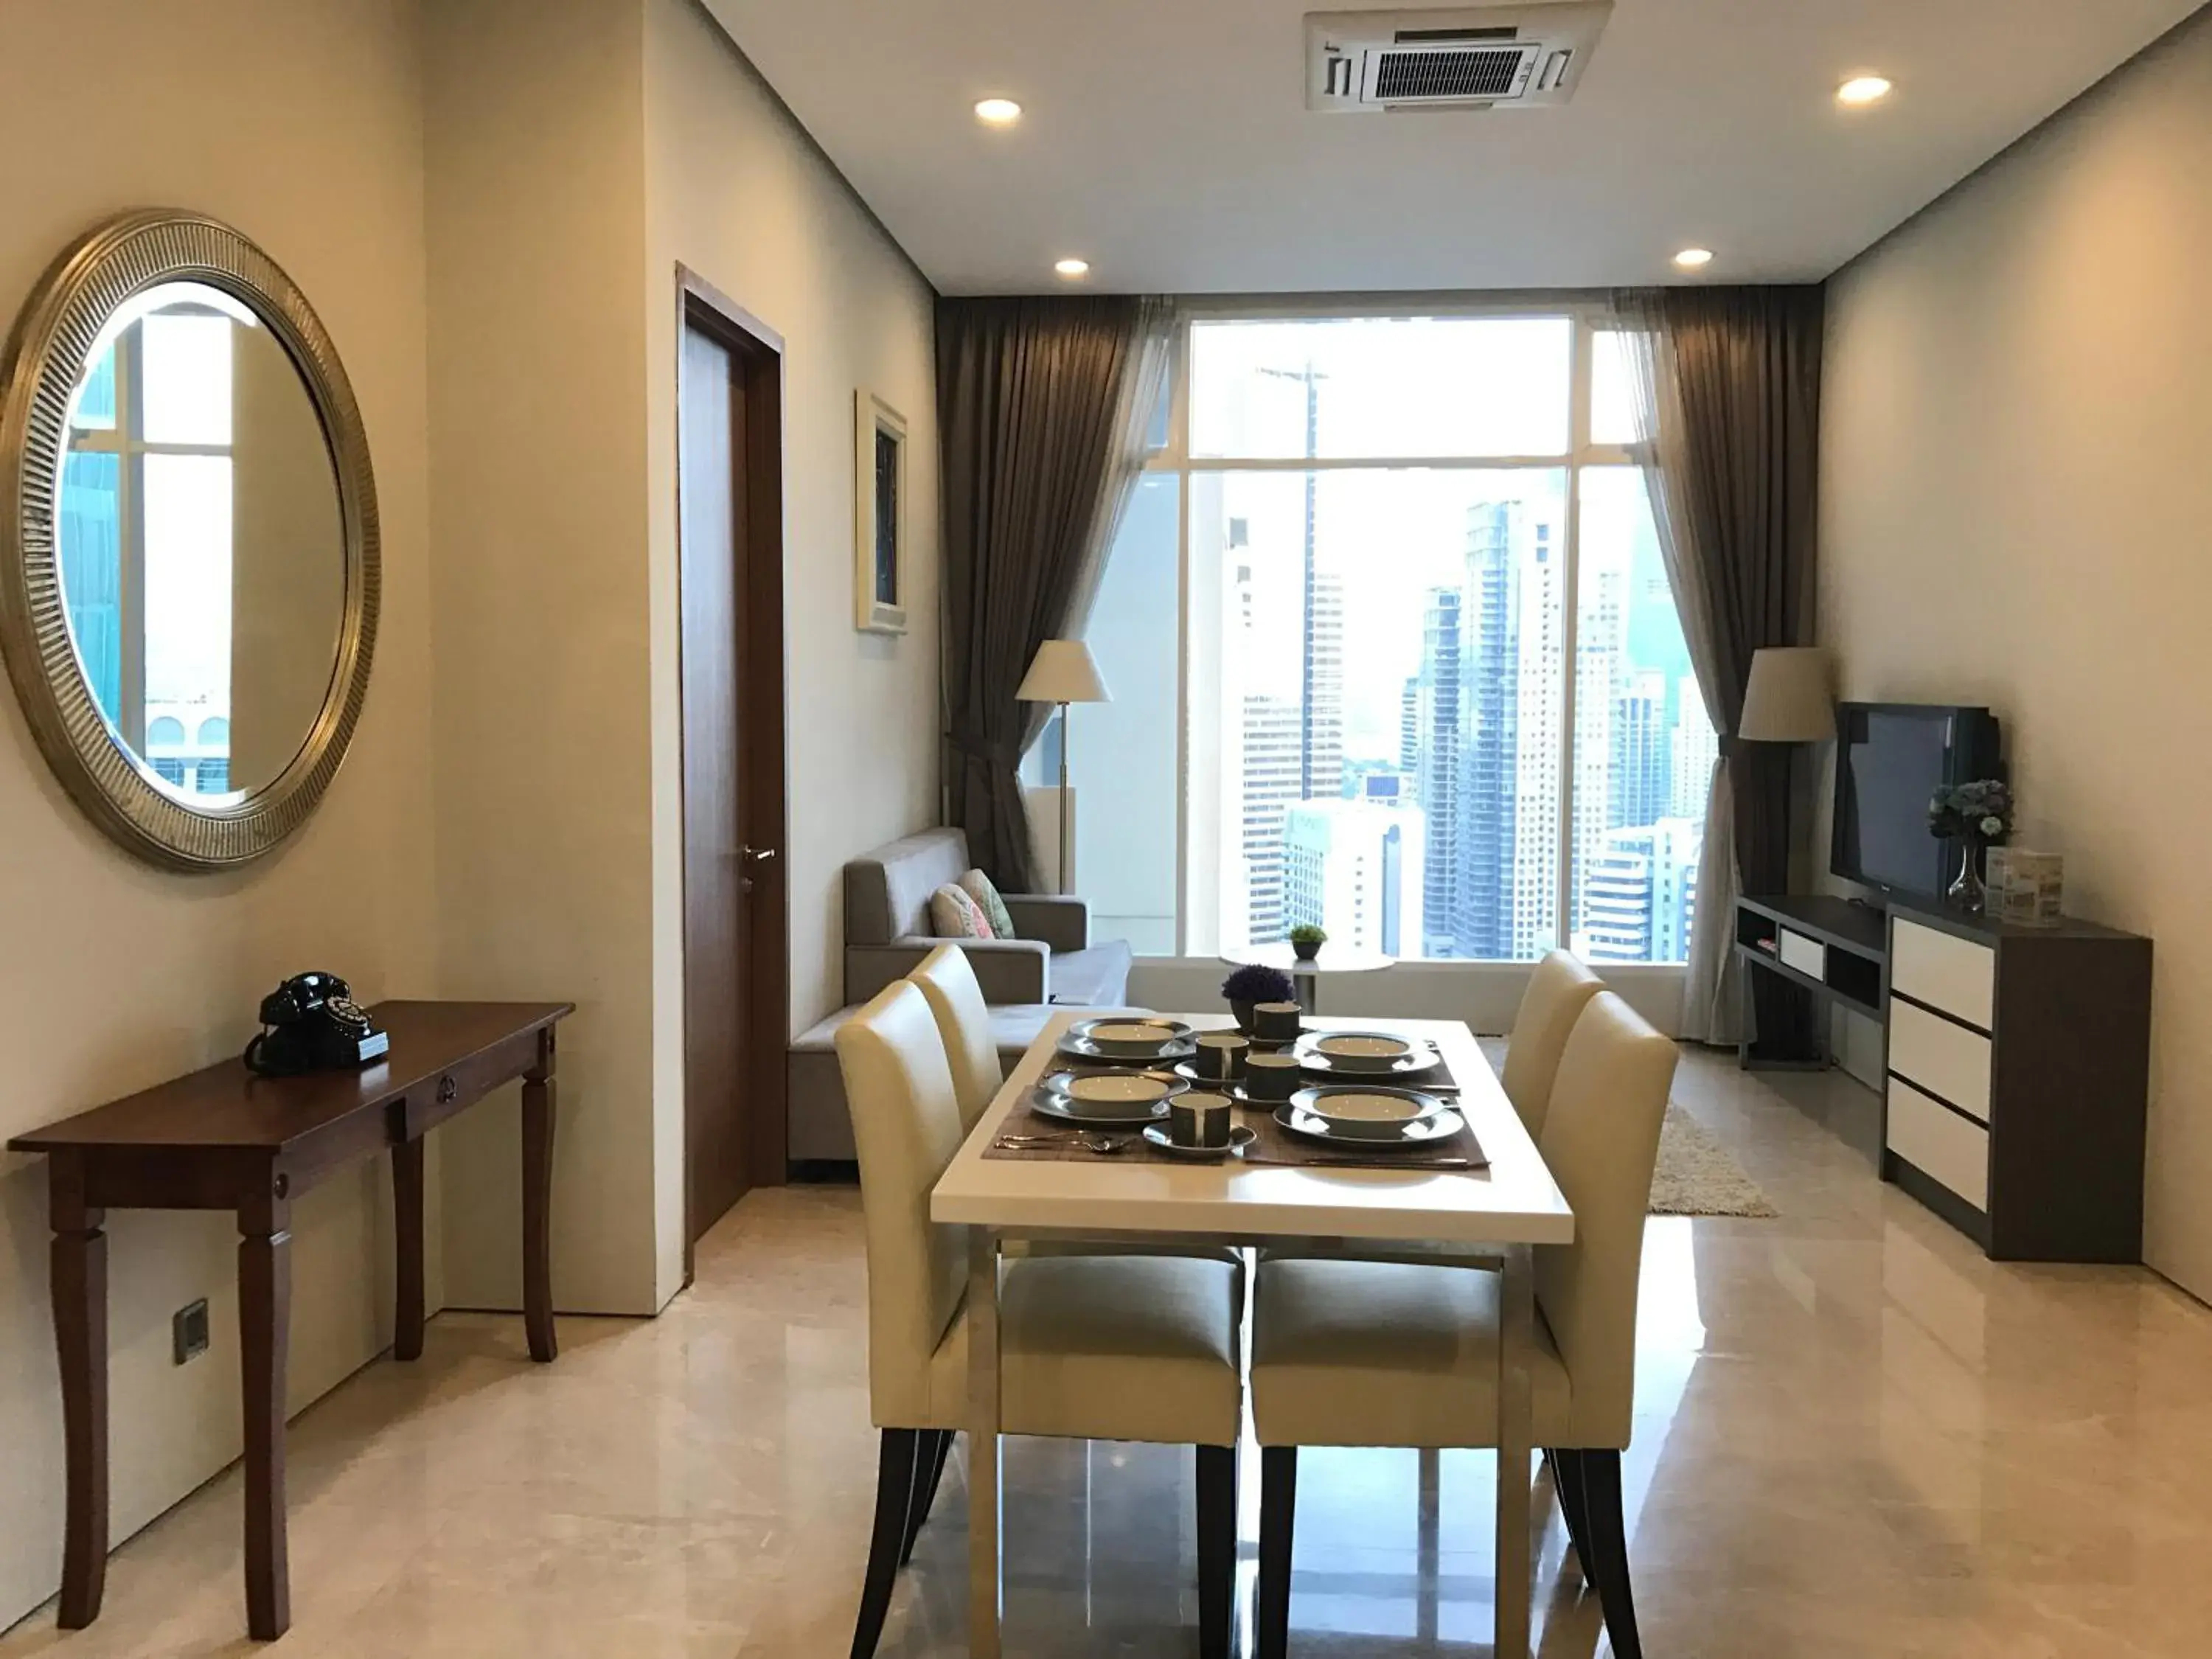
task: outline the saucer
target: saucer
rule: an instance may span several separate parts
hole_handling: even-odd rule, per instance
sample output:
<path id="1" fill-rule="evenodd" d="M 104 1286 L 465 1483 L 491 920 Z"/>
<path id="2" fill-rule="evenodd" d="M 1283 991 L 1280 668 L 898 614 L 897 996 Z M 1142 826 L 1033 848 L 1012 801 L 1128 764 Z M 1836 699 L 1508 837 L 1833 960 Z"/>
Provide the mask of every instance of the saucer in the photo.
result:
<path id="1" fill-rule="evenodd" d="M 1194 1161 L 1217 1162 L 1235 1155 L 1258 1138 L 1256 1131 L 1249 1126 L 1239 1124 L 1232 1127 L 1229 1144 L 1218 1147 L 1197 1147 L 1185 1146 L 1174 1142 L 1165 1127 L 1154 1123 L 1145 1127 L 1143 1136 L 1146 1142 L 1160 1151 L 1172 1156 Z"/>

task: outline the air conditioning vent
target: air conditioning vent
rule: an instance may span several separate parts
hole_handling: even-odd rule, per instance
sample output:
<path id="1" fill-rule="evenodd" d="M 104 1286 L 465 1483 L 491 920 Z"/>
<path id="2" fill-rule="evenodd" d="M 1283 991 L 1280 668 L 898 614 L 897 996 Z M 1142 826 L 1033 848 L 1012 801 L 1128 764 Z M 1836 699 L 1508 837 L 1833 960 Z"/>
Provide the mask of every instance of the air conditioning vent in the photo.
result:
<path id="1" fill-rule="evenodd" d="M 1541 48 L 1529 46 L 1479 49 L 1425 47 L 1413 50 L 1387 50 L 1368 54 L 1372 84 L 1369 97 L 1385 103 L 1440 100 L 1494 100 L 1518 95 L 1534 68 Z"/>
<path id="2" fill-rule="evenodd" d="M 1329 112 L 1378 112 L 1428 108 L 1510 109 L 1566 102 L 1612 10 L 1612 0 L 1551 0 L 1547 3 L 1495 4 L 1421 11 L 1316 13 L 1307 15 L 1308 108 Z"/>

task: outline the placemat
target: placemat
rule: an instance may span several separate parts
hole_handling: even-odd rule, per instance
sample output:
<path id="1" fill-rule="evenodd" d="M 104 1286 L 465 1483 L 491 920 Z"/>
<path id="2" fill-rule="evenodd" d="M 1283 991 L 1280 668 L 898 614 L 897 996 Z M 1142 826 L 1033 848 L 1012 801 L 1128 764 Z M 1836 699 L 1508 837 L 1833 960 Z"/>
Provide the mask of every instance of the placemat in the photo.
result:
<path id="1" fill-rule="evenodd" d="M 1194 1162 L 1157 1148 L 1143 1137 L 1139 1127 L 1085 1130 L 1031 1113 L 1026 1093 L 1001 1115 L 981 1155 L 985 1159 L 1178 1164 Z M 1430 1160 L 1448 1158 L 1468 1158 L 1478 1174 L 1487 1161 L 1472 1128 L 1465 1126 L 1454 1136 L 1401 1153 L 1387 1150 L 1366 1151 L 1351 1145 L 1316 1142 L 1291 1133 L 1275 1121 L 1273 1107 L 1239 1105 L 1231 1113 L 1236 1124 L 1253 1129 L 1256 1138 L 1246 1150 L 1250 1161 L 1261 1164 L 1426 1169 Z M 1436 1066 L 1419 1074 L 1418 1081 L 1376 1079 L 1377 1084 L 1432 1091 L 1456 1106 L 1456 1085 L 1448 1063 L 1440 1057 Z M 997 1145 L 998 1136 L 1007 1134 L 1068 1135 L 1067 1140 L 1045 1146 L 1008 1147 Z M 1073 1139 L 1079 1133 L 1104 1134 L 1123 1144 L 1117 1153 L 1102 1154 L 1087 1151 Z M 1318 1080 L 1310 1076 L 1304 1087 Z"/>

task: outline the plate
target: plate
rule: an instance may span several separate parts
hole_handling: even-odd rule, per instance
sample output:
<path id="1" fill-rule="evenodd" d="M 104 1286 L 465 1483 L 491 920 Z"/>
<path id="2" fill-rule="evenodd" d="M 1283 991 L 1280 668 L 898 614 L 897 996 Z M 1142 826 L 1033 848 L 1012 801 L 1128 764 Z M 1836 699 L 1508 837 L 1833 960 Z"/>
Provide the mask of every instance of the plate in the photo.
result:
<path id="1" fill-rule="evenodd" d="M 1067 1058 L 1080 1060 L 1098 1065 L 1148 1066 L 1159 1066 L 1193 1056 L 1196 1045 L 1189 1036 L 1166 1042 L 1158 1048 L 1134 1054 L 1109 1051 L 1073 1034 L 1073 1027 L 1058 1045 L 1058 1053 Z"/>
<path id="2" fill-rule="evenodd" d="M 1303 1069 L 1310 1074 L 1334 1079 L 1413 1079 L 1434 1071 L 1442 1064 L 1442 1055 L 1432 1045 L 1415 1043 L 1410 1051 L 1382 1065 L 1349 1063 L 1319 1052 L 1309 1044 L 1302 1043 L 1296 1052 Z"/>
<path id="3" fill-rule="evenodd" d="M 1257 1132 L 1248 1125 L 1233 1125 L 1229 1143 L 1222 1147 L 1188 1147 L 1174 1143 L 1166 1127 L 1155 1124 L 1146 1127 L 1143 1132 L 1144 1139 L 1156 1148 L 1172 1156 L 1194 1161 L 1218 1162 L 1237 1153 L 1256 1139 Z"/>
<path id="4" fill-rule="evenodd" d="M 1384 1072 L 1420 1052 L 1419 1046 L 1407 1038 L 1387 1031 L 1327 1031 L 1310 1036 L 1302 1045 L 1304 1052 L 1321 1055 L 1334 1068 L 1346 1071 Z"/>
<path id="5" fill-rule="evenodd" d="M 1346 1138 L 1391 1140 L 1401 1139 L 1407 1126 L 1446 1109 L 1444 1101 L 1418 1091 L 1364 1084 L 1341 1084 L 1303 1089 L 1291 1097 L 1291 1106 L 1326 1121 L 1334 1135 Z"/>
<path id="6" fill-rule="evenodd" d="M 1081 1109 L 1104 1113 L 1119 1108 L 1138 1119 L 1147 1115 L 1149 1107 L 1188 1091 L 1189 1085 L 1174 1073 L 1158 1070 L 1079 1069 L 1063 1068 L 1047 1074 L 1038 1085 L 1042 1091 L 1064 1097 Z"/>
<path id="7" fill-rule="evenodd" d="M 1395 1136 L 1386 1138 L 1370 1134 L 1347 1134 L 1338 1132 L 1322 1117 L 1288 1103 L 1276 1112 L 1274 1120 L 1287 1131 L 1301 1138 L 1338 1146 L 1353 1146 L 1366 1149 L 1415 1148 L 1454 1138 L 1466 1125 L 1457 1109 L 1445 1107 L 1431 1115 L 1413 1121 L 1402 1126 Z"/>
<path id="8" fill-rule="evenodd" d="M 1184 1022 L 1153 1016 L 1127 1015 L 1103 1017 L 1077 1022 L 1067 1028 L 1066 1040 L 1087 1044 L 1098 1054 L 1127 1059 L 1146 1059 L 1158 1056 L 1168 1046 L 1188 1041 L 1193 1035 L 1193 1028 Z"/>
<path id="9" fill-rule="evenodd" d="M 1170 1109 L 1169 1101 L 1165 1097 L 1142 1111 L 1089 1109 L 1061 1095 L 1038 1089 L 1030 1097 L 1029 1110 L 1035 1115 L 1083 1127 L 1126 1130 L 1166 1118 Z"/>

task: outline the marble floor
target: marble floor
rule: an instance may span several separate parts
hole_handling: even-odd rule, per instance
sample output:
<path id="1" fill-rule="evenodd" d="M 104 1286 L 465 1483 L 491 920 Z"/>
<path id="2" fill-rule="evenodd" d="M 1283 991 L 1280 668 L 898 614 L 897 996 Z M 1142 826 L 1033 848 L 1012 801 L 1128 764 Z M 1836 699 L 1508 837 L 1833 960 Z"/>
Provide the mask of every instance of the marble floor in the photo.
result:
<path id="1" fill-rule="evenodd" d="M 1782 1212 L 1778 1220 L 1655 1220 L 1649 1230 L 1635 1443 L 1625 1468 L 1645 1651 L 1674 1658 L 2179 1656 L 2212 1650 L 2212 1314 L 2147 1272 L 1996 1267 L 1873 1174 L 1874 1097 L 1838 1076 L 1748 1079 L 1717 1057 L 1686 1057 L 1676 1097 L 1732 1150 Z M 696 1285 L 656 1322 L 563 1321 L 561 1363 L 532 1368 L 515 1321 L 456 1314 L 435 1320 L 419 1364 L 374 1364 L 298 1419 L 291 1436 L 295 1629 L 276 1650 L 297 1656 L 823 1659 L 846 1652 L 866 1547 L 874 1451 L 866 1422 L 861 1230 L 856 1192 L 805 1187 L 753 1194 L 702 1245 Z M 1491 1462 L 1486 1455 L 1310 1454 L 1302 1468 L 1293 1613 L 1303 1659 L 1395 1659 L 1489 1650 Z M 1034 1659 L 1193 1652 L 1188 1455 L 1164 1449 L 1016 1441 L 1007 1444 L 1008 1654 Z M 0 1659 L 244 1654 L 234 1474 L 207 1487 L 119 1551 L 98 1626 L 65 1636 L 45 1609 L 0 1638 Z M 964 1497 L 957 1456 L 885 1632 L 884 1659 L 947 1659 L 963 1651 Z M 1540 1482 L 1540 1645 L 1547 1659 L 1586 1659 L 1609 1651 Z M 1247 1491 L 1243 1530 L 1248 1598 L 1255 1494 Z"/>

